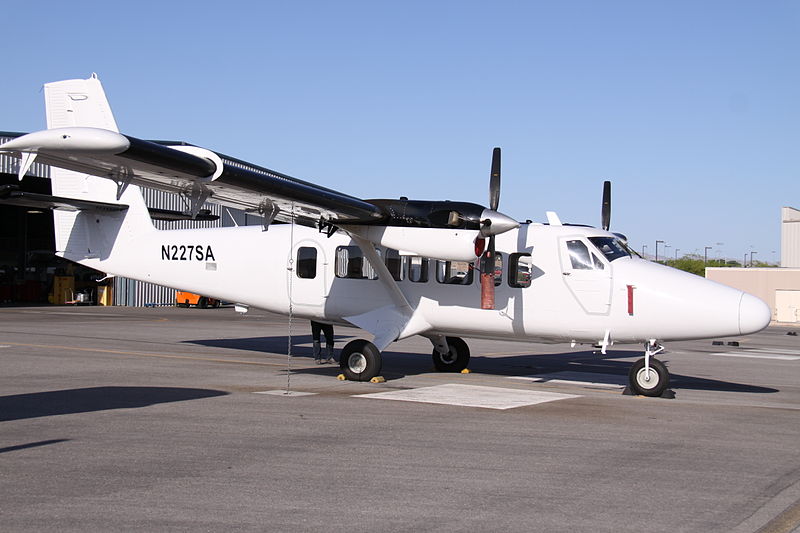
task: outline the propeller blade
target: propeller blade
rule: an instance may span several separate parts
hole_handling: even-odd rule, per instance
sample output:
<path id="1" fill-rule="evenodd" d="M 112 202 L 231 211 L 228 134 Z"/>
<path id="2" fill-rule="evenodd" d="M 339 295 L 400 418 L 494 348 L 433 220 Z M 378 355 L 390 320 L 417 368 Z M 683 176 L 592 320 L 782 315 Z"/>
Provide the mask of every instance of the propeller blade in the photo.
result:
<path id="1" fill-rule="evenodd" d="M 499 205 L 500 190 L 501 156 L 501 150 L 498 146 L 493 149 L 489 189 L 489 208 L 494 211 L 496 211 Z"/>
<path id="2" fill-rule="evenodd" d="M 603 191 L 601 215 L 601 221 L 602 229 L 608 231 L 610 227 L 611 213 L 611 181 L 605 181 L 603 185 Z"/>

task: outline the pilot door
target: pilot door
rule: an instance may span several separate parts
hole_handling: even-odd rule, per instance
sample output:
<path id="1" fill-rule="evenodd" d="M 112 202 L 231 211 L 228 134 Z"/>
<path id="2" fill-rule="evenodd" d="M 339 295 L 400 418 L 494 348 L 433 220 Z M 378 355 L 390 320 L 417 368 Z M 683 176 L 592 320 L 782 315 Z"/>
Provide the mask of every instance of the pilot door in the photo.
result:
<path id="1" fill-rule="evenodd" d="M 292 304 L 313 307 L 320 307 L 325 304 L 326 288 L 325 280 L 326 266 L 324 250 L 312 241 L 303 241 L 294 245 L 289 261 L 287 286 Z"/>
<path id="2" fill-rule="evenodd" d="M 560 244 L 560 254 L 563 278 L 565 283 L 574 297 L 586 312 L 592 314 L 607 314 L 610 308 L 612 283 L 611 274 L 611 265 L 604 261 L 601 256 L 588 241 L 576 236 L 562 238 Z"/>

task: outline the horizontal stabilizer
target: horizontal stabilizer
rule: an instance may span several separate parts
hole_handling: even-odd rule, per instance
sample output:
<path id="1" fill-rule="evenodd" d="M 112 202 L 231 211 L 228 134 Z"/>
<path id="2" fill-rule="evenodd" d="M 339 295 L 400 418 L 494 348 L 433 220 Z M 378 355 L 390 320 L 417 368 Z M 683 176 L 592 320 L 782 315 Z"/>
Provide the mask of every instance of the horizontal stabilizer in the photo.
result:
<path id="1" fill-rule="evenodd" d="M 129 205 L 77 199 L 73 198 L 60 197 L 51 195 L 21 191 L 15 185 L 2 185 L 0 188 L 0 204 L 5 205 L 11 205 L 47 209 L 58 209 L 72 211 L 89 210 L 122 211 L 127 209 Z"/>

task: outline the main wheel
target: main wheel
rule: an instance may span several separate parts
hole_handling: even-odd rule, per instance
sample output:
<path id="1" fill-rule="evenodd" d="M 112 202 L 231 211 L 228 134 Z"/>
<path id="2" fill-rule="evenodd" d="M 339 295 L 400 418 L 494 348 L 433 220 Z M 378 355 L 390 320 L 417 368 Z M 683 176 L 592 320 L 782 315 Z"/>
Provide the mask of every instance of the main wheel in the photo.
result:
<path id="1" fill-rule="evenodd" d="M 359 381 L 369 381 L 380 373 L 382 363 L 381 358 L 381 354 L 375 345 L 368 341 L 361 339 L 350 341 L 343 349 L 340 355 L 340 367 L 343 373 L 348 380 Z"/>
<path id="2" fill-rule="evenodd" d="M 449 353 L 443 355 L 434 349 L 432 355 L 434 365 L 437 371 L 444 372 L 459 372 L 467 368 L 470 358 L 470 352 L 467 343 L 460 338 L 454 337 L 445 337 L 449 348 Z"/>
<path id="3" fill-rule="evenodd" d="M 650 359 L 650 368 L 649 377 L 644 367 L 644 357 L 633 364 L 629 373 L 629 382 L 631 388 L 636 394 L 653 397 L 661 396 L 667 388 L 669 384 L 669 374 L 665 365 L 660 361 L 653 358 Z"/>

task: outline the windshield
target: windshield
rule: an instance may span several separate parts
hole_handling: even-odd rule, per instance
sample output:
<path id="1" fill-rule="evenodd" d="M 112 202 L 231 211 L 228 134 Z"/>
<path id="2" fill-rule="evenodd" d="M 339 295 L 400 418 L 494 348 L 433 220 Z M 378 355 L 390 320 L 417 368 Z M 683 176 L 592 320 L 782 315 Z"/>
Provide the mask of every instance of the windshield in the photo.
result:
<path id="1" fill-rule="evenodd" d="M 621 257 L 630 257 L 630 253 L 627 248 L 619 239 L 611 237 L 589 237 L 589 241 L 599 249 L 610 262 Z"/>

